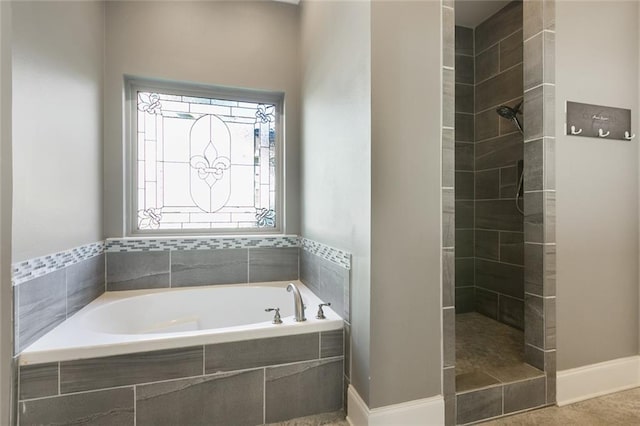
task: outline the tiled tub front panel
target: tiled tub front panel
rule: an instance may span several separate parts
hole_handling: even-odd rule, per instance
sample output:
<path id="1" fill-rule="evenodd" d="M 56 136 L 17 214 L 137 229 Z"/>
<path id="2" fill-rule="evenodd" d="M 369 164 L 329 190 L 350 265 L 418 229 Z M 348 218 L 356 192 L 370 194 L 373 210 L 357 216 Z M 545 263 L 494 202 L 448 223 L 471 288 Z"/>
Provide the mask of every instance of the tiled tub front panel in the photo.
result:
<path id="1" fill-rule="evenodd" d="M 34 278 L 23 281 L 13 287 L 14 293 L 14 300 L 15 354 L 19 353 L 28 346 L 99 296 L 105 291 L 105 254 L 99 254 L 93 257 L 66 266 L 62 265 L 45 275 L 38 275 Z"/>
<path id="2" fill-rule="evenodd" d="M 275 281 L 297 280 L 299 276 L 299 247 L 273 248 L 245 248 L 180 250 L 107 252 L 107 287 L 108 291 L 221 284 L 230 284 Z"/>
<path id="3" fill-rule="evenodd" d="M 343 406 L 343 383 L 344 343 L 343 330 L 210 345 L 21 367 L 19 375 L 19 425 L 48 424 L 154 425 L 165 424 L 211 425 L 254 425 L 281 421 L 303 416 L 340 410 Z"/>

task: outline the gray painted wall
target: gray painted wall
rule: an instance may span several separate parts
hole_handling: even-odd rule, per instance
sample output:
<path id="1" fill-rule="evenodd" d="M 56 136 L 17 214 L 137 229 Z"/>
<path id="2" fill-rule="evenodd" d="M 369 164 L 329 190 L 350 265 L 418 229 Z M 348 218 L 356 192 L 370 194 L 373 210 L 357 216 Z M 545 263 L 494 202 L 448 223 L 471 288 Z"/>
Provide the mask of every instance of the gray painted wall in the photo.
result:
<path id="1" fill-rule="evenodd" d="M 99 2 L 14 2 L 13 7 L 13 163 L 14 188 L 13 197 L 13 262 L 56 252 L 102 239 L 102 89 L 104 33 L 104 5 Z"/>
<path id="2" fill-rule="evenodd" d="M 306 237 L 352 253 L 351 287 L 352 349 L 351 382 L 364 400 L 369 401 L 369 318 L 371 191 L 371 49 L 370 2 L 334 2 L 304 1 L 301 6 L 302 97 L 301 178 L 301 234 Z"/>
<path id="3" fill-rule="evenodd" d="M 566 100 L 629 108 L 633 110 L 633 132 L 640 135 L 638 124 L 638 3 L 619 1 L 595 2 L 561 2 L 556 2 L 557 12 L 556 73 L 557 89 L 557 154 L 557 326 L 558 368 L 562 370 L 638 354 L 638 142 L 608 141 L 564 135 L 564 112 Z"/>
<path id="4" fill-rule="evenodd" d="M 371 40 L 372 52 L 372 181 L 371 320 L 370 409 L 440 394 L 442 369 L 441 342 L 441 254 L 440 150 L 441 102 L 441 41 L 440 2 L 372 2 Z"/>
<path id="5" fill-rule="evenodd" d="M 299 234 L 299 115 L 298 6 L 274 2 L 161 2 L 132 2 L 106 2 L 106 52 L 104 138 L 104 232 L 106 237 L 119 237 L 124 235 L 124 212 L 123 199 L 124 159 L 123 118 L 124 74 L 224 86 L 285 92 L 286 180 L 285 233 Z"/>
<path id="6" fill-rule="evenodd" d="M 11 103 L 12 99 L 11 92 L 11 2 L 0 2 L 0 424 L 11 424 L 10 415 L 13 404 L 12 399 L 13 382 L 12 377 L 12 309 L 11 262 L 11 233 L 12 197 L 11 122 L 12 118 Z"/>

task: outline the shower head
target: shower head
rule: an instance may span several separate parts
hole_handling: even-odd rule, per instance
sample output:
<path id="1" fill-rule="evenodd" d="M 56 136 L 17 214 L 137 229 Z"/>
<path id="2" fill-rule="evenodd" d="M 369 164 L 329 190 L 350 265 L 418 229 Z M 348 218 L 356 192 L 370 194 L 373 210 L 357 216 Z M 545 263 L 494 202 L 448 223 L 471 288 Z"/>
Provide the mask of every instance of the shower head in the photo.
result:
<path id="1" fill-rule="evenodd" d="M 518 113 L 521 113 L 520 108 L 523 102 L 519 102 L 514 108 L 504 105 L 499 106 L 495 111 L 502 117 L 509 120 L 512 120 L 520 132 L 520 133 L 524 134 L 522 126 L 517 116 Z"/>
<path id="2" fill-rule="evenodd" d="M 515 118 L 518 113 L 521 113 L 520 108 L 522 104 L 522 102 L 518 103 L 514 108 L 504 105 L 502 105 L 497 108 L 496 111 L 500 116 L 507 119 L 512 120 Z"/>

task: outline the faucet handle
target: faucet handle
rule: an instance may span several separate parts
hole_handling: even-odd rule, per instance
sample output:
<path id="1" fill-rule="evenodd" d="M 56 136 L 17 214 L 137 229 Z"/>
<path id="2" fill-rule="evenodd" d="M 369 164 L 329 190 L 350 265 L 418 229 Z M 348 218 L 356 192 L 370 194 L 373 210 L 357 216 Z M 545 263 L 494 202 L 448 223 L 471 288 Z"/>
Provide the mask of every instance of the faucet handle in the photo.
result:
<path id="1" fill-rule="evenodd" d="M 326 317 L 324 314 L 323 310 L 323 306 L 331 306 L 331 303 L 327 302 L 329 303 L 322 303 L 318 305 L 318 311 L 316 317 L 318 319 L 326 319 Z"/>
<path id="2" fill-rule="evenodd" d="M 280 314 L 280 309 L 276 307 L 277 308 L 267 308 L 266 307 L 265 312 L 268 312 L 275 311 L 274 317 L 272 323 L 275 324 L 282 324 L 282 322 Z"/>

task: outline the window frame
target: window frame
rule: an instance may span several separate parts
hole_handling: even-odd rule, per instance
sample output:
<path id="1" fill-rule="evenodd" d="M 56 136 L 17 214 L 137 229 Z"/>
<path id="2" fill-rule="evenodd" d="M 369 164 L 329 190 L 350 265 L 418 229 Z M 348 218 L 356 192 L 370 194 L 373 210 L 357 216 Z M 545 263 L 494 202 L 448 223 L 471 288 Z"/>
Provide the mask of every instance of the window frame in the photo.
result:
<path id="1" fill-rule="evenodd" d="M 132 237 L 151 236 L 206 236 L 283 234 L 285 220 L 284 203 L 285 197 L 284 186 L 285 167 L 284 107 L 285 97 L 283 92 L 274 92 L 251 89 L 225 87 L 186 82 L 180 82 L 130 76 L 125 76 L 124 106 L 125 172 L 125 208 L 124 208 L 126 235 Z M 276 118 L 275 124 L 276 136 L 275 156 L 276 160 L 275 171 L 275 200 L 276 212 L 275 227 L 261 228 L 238 228 L 166 229 L 144 230 L 138 229 L 138 199 L 137 192 L 138 176 L 137 117 L 137 95 L 138 91 L 148 91 L 174 95 L 211 98 L 243 102 L 268 103 L 275 106 Z"/>

